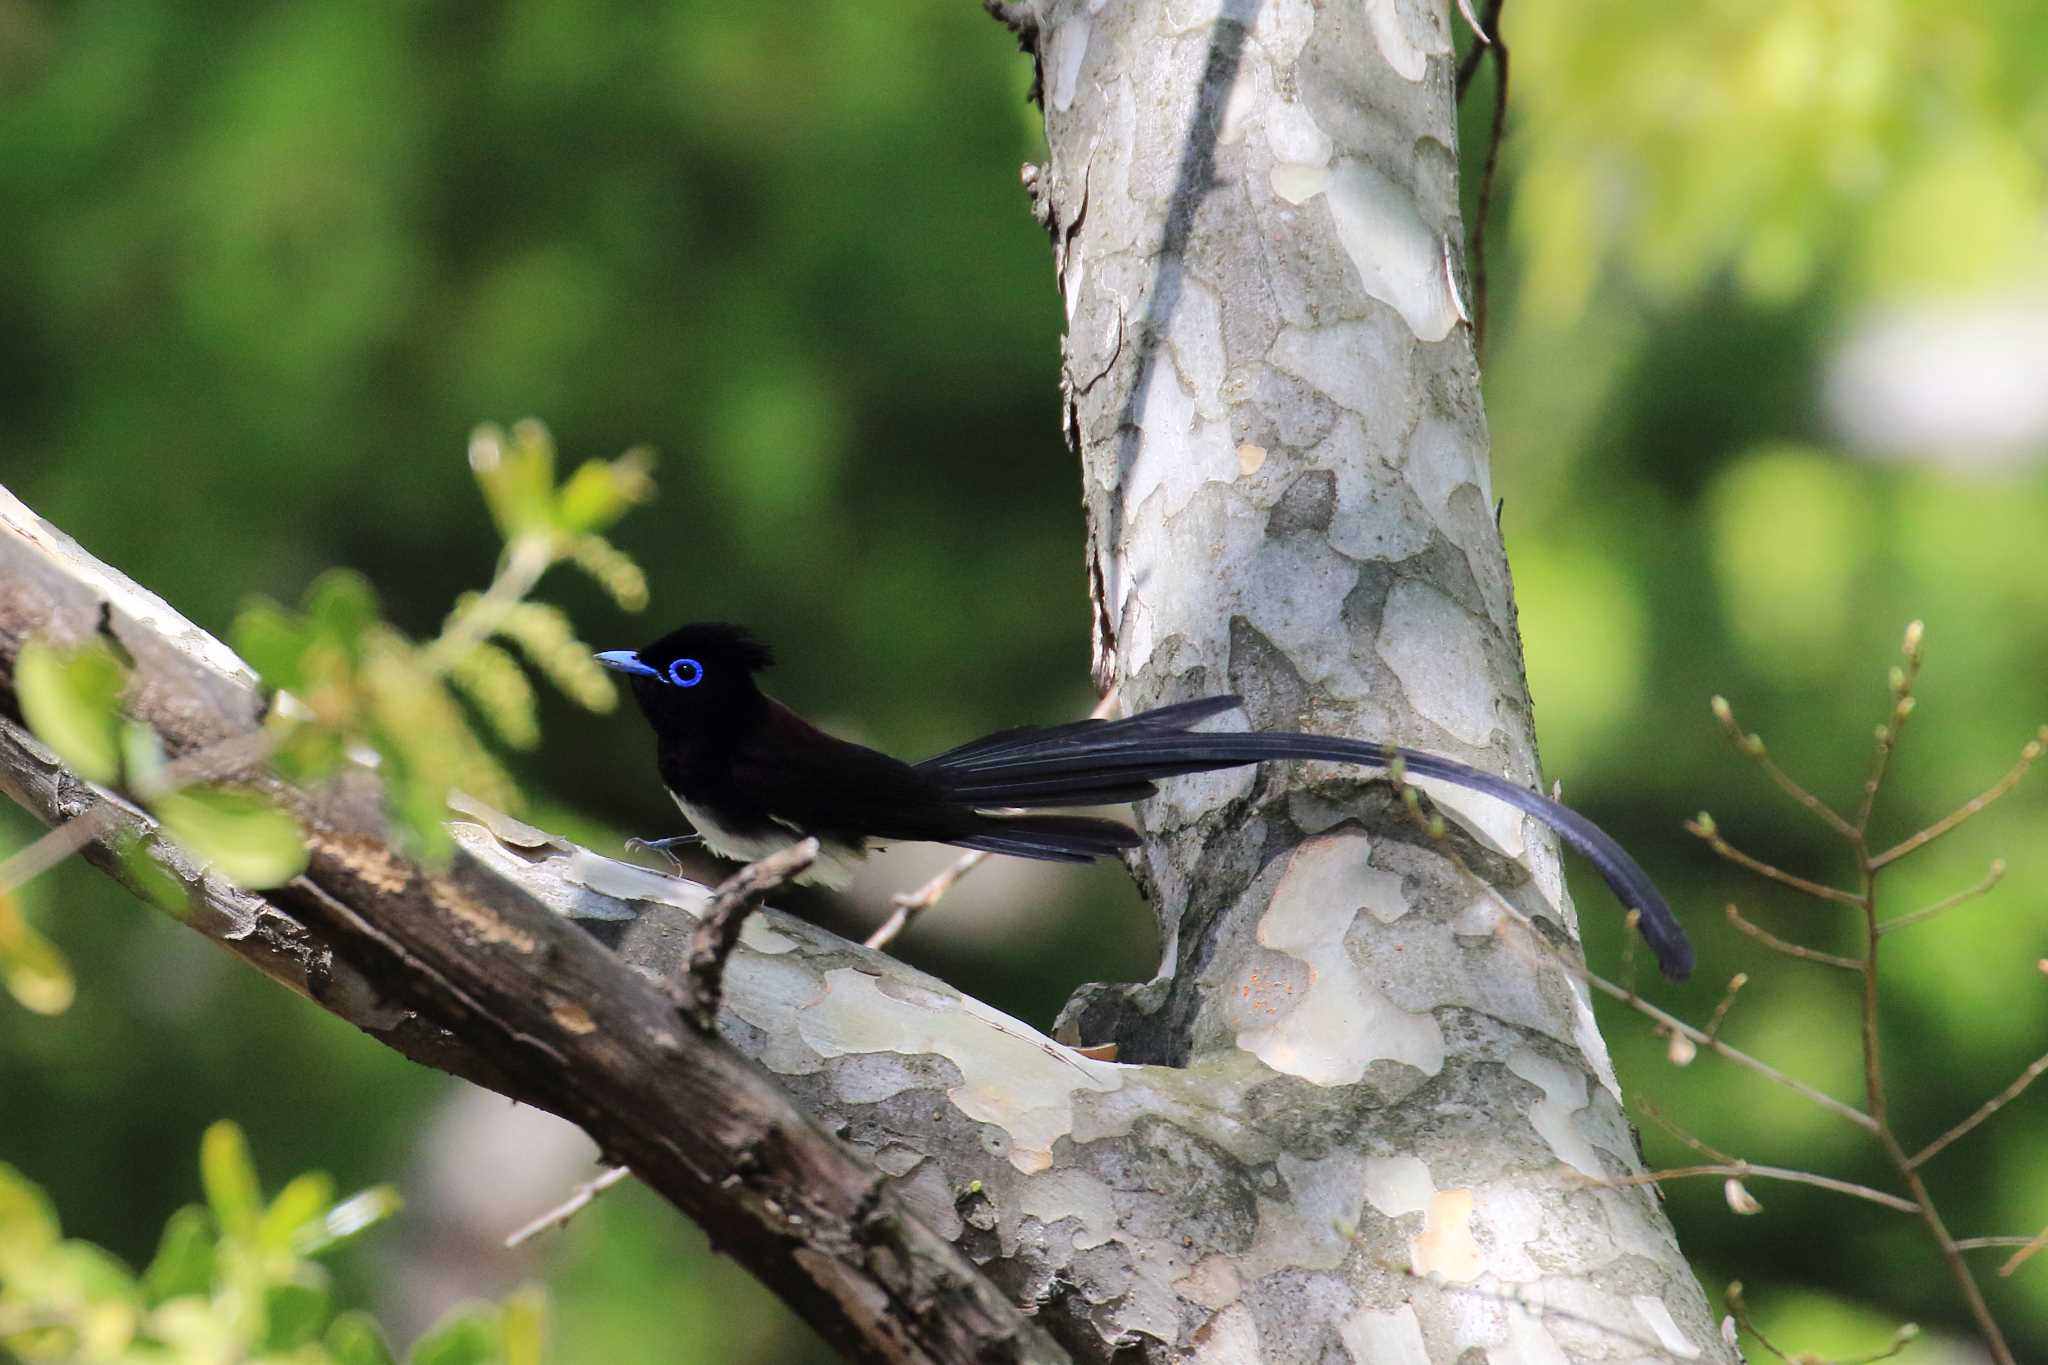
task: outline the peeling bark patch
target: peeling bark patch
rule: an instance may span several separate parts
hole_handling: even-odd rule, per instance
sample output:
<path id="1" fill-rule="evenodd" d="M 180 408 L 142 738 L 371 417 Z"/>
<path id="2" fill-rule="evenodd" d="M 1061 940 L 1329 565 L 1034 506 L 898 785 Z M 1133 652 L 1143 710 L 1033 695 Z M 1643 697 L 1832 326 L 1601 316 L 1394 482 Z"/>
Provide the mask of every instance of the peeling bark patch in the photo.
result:
<path id="1" fill-rule="evenodd" d="M 1366 162 L 1341 159 L 1334 166 L 1295 162 L 1276 162 L 1268 176 L 1274 193 L 1300 207 L 1319 194 L 1325 197 L 1340 244 L 1352 263 L 1364 293 L 1396 310 L 1418 340 L 1428 343 L 1441 342 L 1459 322 L 1463 309 L 1445 269 L 1444 238 L 1425 221 L 1412 193 Z"/>
<path id="2" fill-rule="evenodd" d="M 413 874 L 412 866 L 389 848 L 364 840 L 308 830 L 307 843 L 312 850 L 335 861 L 344 875 L 355 879 L 380 895 L 396 895 L 410 884 Z"/>
<path id="3" fill-rule="evenodd" d="M 1369 1158 L 1366 1163 L 1365 1198 L 1382 1215 L 1391 1218 L 1425 1211 L 1438 1192 L 1428 1166 L 1419 1157 L 1397 1156 L 1388 1158 Z"/>
<path id="4" fill-rule="evenodd" d="M 1410 775 L 1409 782 L 1423 792 L 1445 816 L 1472 836 L 1484 847 L 1511 859 L 1521 861 L 1528 851 L 1526 817 L 1514 808 L 1490 797 L 1431 778 Z"/>
<path id="5" fill-rule="evenodd" d="M 1572 1116 L 1589 1104 L 1585 1075 L 1526 1047 L 1517 1049 L 1507 1060 L 1507 1068 L 1515 1075 L 1539 1087 L 1546 1097 L 1526 1110 L 1529 1122 L 1559 1159 L 1585 1175 L 1600 1180 L 1607 1174 L 1589 1140 L 1579 1132 Z"/>
<path id="6" fill-rule="evenodd" d="M 1451 52 L 1451 44 L 1440 6 L 1425 3 L 1421 0 L 1370 0 L 1366 7 L 1376 43 L 1387 62 L 1402 78 L 1412 83 L 1421 81 L 1426 74 L 1430 55 Z"/>
<path id="7" fill-rule="evenodd" d="M 427 886 L 429 898 L 435 906 L 468 928 L 478 942 L 509 947 L 522 954 L 533 953 L 538 945 L 533 935 L 505 921 L 488 905 L 444 881 L 434 879 Z"/>
<path id="8" fill-rule="evenodd" d="M 1496 727 L 1494 698 L 1495 684 L 1477 622 L 1451 599 L 1427 583 L 1403 579 L 1389 593 L 1376 646 L 1377 653 L 1399 679 L 1414 710 L 1473 747 L 1486 747 Z"/>
<path id="9" fill-rule="evenodd" d="M 1196 1329 L 1189 1341 L 1192 1352 L 1189 1358 L 1191 1365 L 1234 1365 L 1263 1359 L 1258 1330 L 1253 1314 L 1244 1305 L 1231 1305 L 1213 1316 Z"/>
<path id="10" fill-rule="evenodd" d="M 1665 1349 L 1684 1359 L 1696 1359 L 1701 1353 L 1699 1347 L 1689 1339 L 1677 1325 L 1665 1304 L 1660 1298 L 1648 1295 L 1636 1295 L 1631 1299 L 1638 1314 L 1651 1329 Z"/>
<path id="11" fill-rule="evenodd" d="M 1370 840 L 1350 831 L 1308 840 L 1294 852 L 1258 925 L 1258 942 L 1268 949 L 1300 959 L 1308 968 L 1308 989 L 1297 994 L 1293 1006 L 1270 1024 L 1239 1029 L 1237 1044 L 1276 1070 L 1325 1086 L 1358 1083 L 1374 1060 L 1395 1060 L 1434 1076 L 1441 1069 L 1446 1044 L 1434 1016 L 1400 1010 L 1353 962 L 1345 941 L 1357 916 L 1370 910 L 1376 918 L 1396 918 L 1408 910 L 1399 877 L 1369 867 Z"/>
<path id="12" fill-rule="evenodd" d="M 579 1036 L 587 1035 L 595 1031 L 597 1026 L 589 1012 L 574 1002 L 550 995 L 549 1000 L 549 1013 L 552 1020 L 567 1033 Z"/>
<path id="13" fill-rule="evenodd" d="M 1213 1310 L 1226 1308 L 1237 1300 L 1241 1292 L 1241 1279 L 1231 1259 L 1222 1255 L 1209 1255 L 1197 1262 L 1183 1278 L 1173 1283 L 1175 1291 L 1191 1301 Z"/>
<path id="14" fill-rule="evenodd" d="M 1073 1130 L 1073 1092 L 1121 1089 L 1122 1078 L 1115 1064 L 1093 1062 L 971 1000 L 936 997 L 926 1003 L 903 1000 L 879 989 L 875 977 L 851 968 L 837 968 L 825 973 L 825 994 L 796 1015 L 802 1040 L 824 1058 L 883 1052 L 940 1055 L 955 1063 L 963 1079 L 946 1093 L 960 1112 L 975 1121 L 993 1125 L 1007 1135 L 1005 1156 L 1018 1171 L 1031 1174 L 1051 1167 L 1053 1143 Z"/>
<path id="15" fill-rule="evenodd" d="M 1341 1324 L 1340 1332 L 1344 1345 L 1357 1365 L 1431 1365 L 1430 1357 L 1413 1306 L 1405 1303 L 1391 1313 L 1364 1312 Z"/>
<path id="16" fill-rule="evenodd" d="M 1442 1191 L 1432 1197 L 1425 1209 L 1422 1231 L 1410 1242 L 1411 1271 L 1418 1276 L 1439 1275 L 1452 1282 L 1467 1283 L 1477 1278 L 1484 1268 L 1484 1258 L 1472 1234 L 1471 1222 L 1475 1194 L 1471 1188 L 1460 1187 Z"/>
<path id="17" fill-rule="evenodd" d="M 1072 1237 L 1072 1248 L 1078 1252 L 1107 1244 L 1116 1236 L 1117 1226 L 1113 1191 L 1102 1181 L 1084 1171 L 1072 1167 L 1042 1172 L 1023 1183 L 1015 1201 L 1019 1212 L 1049 1225 L 1069 1218 L 1081 1225 Z"/>
<path id="18" fill-rule="evenodd" d="M 1071 108 L 1087 50 L 1092 26 L 1086 17 L 1078 17 L 1060 24 L 1054 31 L 1048 44 L 1047 57 L 1051 80 L 1049 92 L 1053 110 L 1064 113 Z"/>

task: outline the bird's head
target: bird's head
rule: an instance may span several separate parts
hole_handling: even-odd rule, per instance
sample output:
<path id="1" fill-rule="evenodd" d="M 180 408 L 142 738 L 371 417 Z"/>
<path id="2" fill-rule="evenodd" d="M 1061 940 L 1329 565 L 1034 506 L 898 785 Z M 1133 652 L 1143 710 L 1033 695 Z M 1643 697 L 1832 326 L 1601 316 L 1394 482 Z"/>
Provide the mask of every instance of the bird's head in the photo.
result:
<path id="1" fill-rule="evenodd" d="M 594 656 L 602 665 L 626 675 L 637 703 L 658 732 L 689 731 L 706 725 L 736 720 L 761 698 L 753 675 L 773 665 L 772 651 L 742 627 L 718 622 L 686 625 L 637 650 L 606 651 Z"/>

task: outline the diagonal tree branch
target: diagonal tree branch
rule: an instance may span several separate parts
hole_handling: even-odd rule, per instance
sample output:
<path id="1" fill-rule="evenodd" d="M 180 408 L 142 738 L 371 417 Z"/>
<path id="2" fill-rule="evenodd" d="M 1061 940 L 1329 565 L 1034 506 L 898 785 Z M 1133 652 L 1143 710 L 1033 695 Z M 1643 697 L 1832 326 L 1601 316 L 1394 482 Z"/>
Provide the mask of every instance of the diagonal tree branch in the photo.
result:
<path id="1" fill-rule="evenodd" d="M 11 717 L 0 718 L 0 788 L 49 823 L 91 815 L 103 830 L 82 849 L 88 860 L 132 884 L 115 839 L 136 836 L 191 897 L 186 923 L 405 1054 L 568 1118 L 705 1229 L 825 1336 L 860 1360 L 1057 1362 L 1067 1357 L 962 1255 L 915 1216 L 882 1174 L 817 1127 L 771 1079 L 719 1037 L 686 1026 L 657 984 L 463 846 L 445 872 L 419 868 L 385 837 L 366 773 L 316 793 L 250 774 L 298 815 L 312 851 L 307 873 L 280 890 L 253 896 L 206 875 L 158 838 L 145 812 L 70 773 Z M 12 663 L 23 641 L 36 635 L 73 643 L 103 629 L 115 636 L 137 664 L 126 707 L 156 728 L 172 754 L 186 754 L 256 728 L 262 703 L 244 666 L 161 602 L 88 555 L 0 488 L 0 704 L 14 712 Z"/>

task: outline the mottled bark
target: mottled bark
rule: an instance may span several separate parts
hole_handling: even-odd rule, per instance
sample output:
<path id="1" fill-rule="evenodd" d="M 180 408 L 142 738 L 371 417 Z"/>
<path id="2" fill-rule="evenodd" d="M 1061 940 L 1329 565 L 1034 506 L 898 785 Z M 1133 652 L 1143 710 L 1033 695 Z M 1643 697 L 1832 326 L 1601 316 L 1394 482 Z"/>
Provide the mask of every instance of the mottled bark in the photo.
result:
<path id="1" fill-rule="evenodd" d="M 1449 7 L 1412 0 L 1033 0 L 1000 8 L 1038 62 L 1049 157 L 1026 173 L 1066 311 L 1066 427 L 1082 461 L 1099 674 L 1135 709 L 1227 689 L 1244 694 L 1254 725 L 1386 739 L 1444 753 L 1532 784 L 1540 780 L 1509 578 L 1493 508 L 1477 363 L 1463 314 Z M 1213 1112 L 1259 1135 L 1256 1158 L 1176 1116 L 1153 1115 L 1136 1150 L 1077 1139 L 1049 1171 L 1111 1169 L 1116 1231 L 1079 1278 L 1082 1294 L 1112 1305 L 1130 1281 L 1170 1263 L 1179 1334 L 1105 1308 L 1102 1322 L 1224 1360 L 1494 1360 L 1729 1358 L 1653 1193 L 1592 1184 L 1637 1169 L 1636 1149 L 1583 988 L 1546 948 L 1575 953 L 1577 928 L 1549 832 L 1483 797 L 1430 788 L 1457 833 L 1452 845 L 1550 941 L 1540 945 L 1407 821 L 1384 783 L 1318 764 L 1180 780 L 1139 812 L 1149 837 L 1137 860 L 1167 947 L 1155 981 L 1084 989 L 1063 1015 L 1064 1035 L 1207 1078 Z"/>

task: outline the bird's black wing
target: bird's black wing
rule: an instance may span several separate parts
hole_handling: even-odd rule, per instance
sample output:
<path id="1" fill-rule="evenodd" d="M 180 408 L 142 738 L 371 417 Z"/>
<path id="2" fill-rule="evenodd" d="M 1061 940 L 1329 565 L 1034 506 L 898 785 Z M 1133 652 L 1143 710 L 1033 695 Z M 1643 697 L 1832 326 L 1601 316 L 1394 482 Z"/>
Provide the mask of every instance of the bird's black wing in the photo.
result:
<path id="1" fill-rule="evenodd" d="M 948 802 L 985 806 L 1084 805 L 1133 800 L 1152 793 L 1154 779 L 1270 761 L 1333 761 L 1385 768 L 1399 761 L 1409 773 L 1438 779 L 1496 798 L 1542 821 L 1596 868 L 1623 906 L 1639 912 L 1639 928 L 1666 975 L 1682 980 L 1693 970 L 1693 951 L 1674 915 L 1648 875 L 1618 843 L 1584 816 L 1543 794 L 1484 771 L 1439 756 L 1367 741 L 1297 733 L 1196 734 L 1185 727 L 1238 705 L 1235 697 L 1215 697 L 1112 721 L 1082 722 L 1039 730 L 1013 730 L 955 749 L 917 766 L 915 771 L 935 784 Z"/>
<path id="2" fill-rule="evenodd" d="M 986 814 L 983 809 L 1012 803 L 956 799 L 928 774 L 880 752 L 824 733 L 772 701 L 762 726 L 731 755 L 730 784 L 786 825 L 857 847 L 870 839 L 931 841 L 1025 857 L 1083 863 L 1137 844 L 1136 832 L 1117 822 L 1093 817 L 1042 815 L 1002 816 Z"/>

